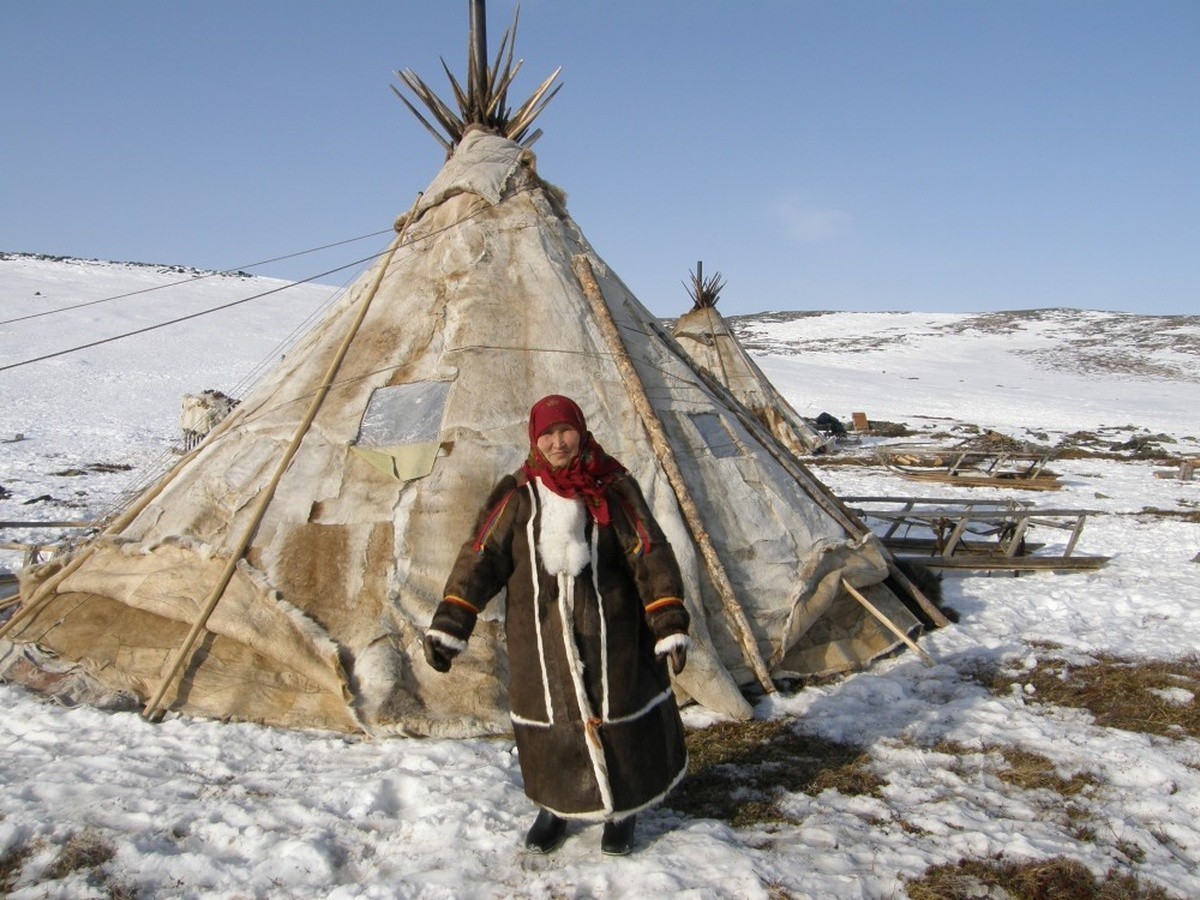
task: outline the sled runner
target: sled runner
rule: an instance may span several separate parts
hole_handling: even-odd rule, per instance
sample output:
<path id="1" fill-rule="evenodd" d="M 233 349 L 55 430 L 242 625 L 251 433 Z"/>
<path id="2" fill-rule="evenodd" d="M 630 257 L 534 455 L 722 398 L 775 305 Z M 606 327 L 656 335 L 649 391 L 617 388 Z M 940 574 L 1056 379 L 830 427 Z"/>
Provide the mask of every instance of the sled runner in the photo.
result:
<path id="1" fill-rule="evenodd" d="M 979 501 L 955 499 L 872 496 L 844 497 L 845 502 L 863 518 L 897 557 L 916 560 L 928 567 L 955 569 L 1009 570 L 1071 570 L 1094 569 L 1103 566 L 1111 557 L 1075 553 L 1087 516 L 1097 514 L 1096 510 L 1040 509 L 1023 500 Z M 1029 541 L 1030 529 L 1037 527 L 1068 532 L 1065 544 Z"/>
<path id="2" fill-rule="evenodd" d="M 1061 487 L 1057 474 L 1045 469 L 1051 454 L 1026 451 L 963 449 L 938 450 L 934 447 L 909 446 L 882 448 L 878 455 L 887 468 L 911 480 L 952 484 L 962 486 L 1003 487 L 1030 490 L 1056 490 Z"/>

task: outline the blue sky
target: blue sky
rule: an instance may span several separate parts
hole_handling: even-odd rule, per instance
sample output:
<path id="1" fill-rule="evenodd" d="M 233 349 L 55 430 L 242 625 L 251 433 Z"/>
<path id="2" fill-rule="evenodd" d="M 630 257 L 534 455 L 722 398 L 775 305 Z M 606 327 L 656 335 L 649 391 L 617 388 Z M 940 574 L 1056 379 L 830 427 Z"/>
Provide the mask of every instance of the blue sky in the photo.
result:
<path id="1" fill-rule="evenodd" d="M 682 285 L 698 260 L 727 279 L 720 307 L 726 315 L 772 309 L 975 311 L 1060 306 L 1166 314 L 1200 314 L 1200 1 L 1033 0 L 868 2 L 864 0 L 524 0 L 516 50 L 527 61 L 516 85 L 522 95 L 560 64 L 564 88 L 540 119 L 539 172 L 568 192 L 570 212 L 600 254 L 656 314 L 676 315 L 690 305 Z M 0 250 L 230 268 L 386 229 L 438 172 L 443 152 L 388 90 L 397 68 L 411 68 L 447 97 L 439 56 L 459 75 L 465 70 L 467 0 L 192 0 L 0 0 Z M 371 254 L 387 241 L 382 236 L 254 270 L 297 280 Z M 492 0 L 488 9 L 492 49 L 512 17 L 513 2 Z"/>

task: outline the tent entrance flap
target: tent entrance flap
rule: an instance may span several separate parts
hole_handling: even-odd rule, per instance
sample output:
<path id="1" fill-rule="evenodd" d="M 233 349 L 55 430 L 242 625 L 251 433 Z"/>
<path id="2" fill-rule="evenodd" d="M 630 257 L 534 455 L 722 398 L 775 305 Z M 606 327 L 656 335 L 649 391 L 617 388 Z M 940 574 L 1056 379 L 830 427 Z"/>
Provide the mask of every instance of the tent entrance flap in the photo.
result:
<path id="1" fill-rule="evenodd" d="M 399 481 L 414 480 L 430 474 L 440 448 L 439 436 L 450 389 L 450 382 L 417 382 L 380 388 L 373 392 L 362 418 L 358 435 L 352 447 L 364 460 Z"/>

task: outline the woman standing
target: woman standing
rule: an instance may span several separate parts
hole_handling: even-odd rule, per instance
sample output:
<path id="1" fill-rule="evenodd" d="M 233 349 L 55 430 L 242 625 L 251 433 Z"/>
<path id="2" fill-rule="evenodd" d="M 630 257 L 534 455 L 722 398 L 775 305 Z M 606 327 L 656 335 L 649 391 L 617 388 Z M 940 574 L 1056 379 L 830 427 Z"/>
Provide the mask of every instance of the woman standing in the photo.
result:
<path id="1" fill-rule="evenodd" d="M 503 588 L 507 588 L 506 626 L 511 714 L 526 794 L 541 808 L 525 842 L 533 852 L 550 853 L 565 839 L 567 819 L 605 822 L 601 844 L 604 854 L 623 855 L 632 849 L 636 812 L 661 800 L 685 773 L 686 757 L 682 726 L 668 675 L 666 658 L 677 674 L 686 662 L 689 616 L 683 604 L 680 572 L 672 551 L 633 478 L 596 443 L 576 402 L 555 394 L 536 402 L 529 415 L 529 457 L 517 473 L 502 478 L 481 510 L 472 536 L 462 546 L 424 642 L 425 658 L 442 673 L 465 648 L 480 611 Z"/>

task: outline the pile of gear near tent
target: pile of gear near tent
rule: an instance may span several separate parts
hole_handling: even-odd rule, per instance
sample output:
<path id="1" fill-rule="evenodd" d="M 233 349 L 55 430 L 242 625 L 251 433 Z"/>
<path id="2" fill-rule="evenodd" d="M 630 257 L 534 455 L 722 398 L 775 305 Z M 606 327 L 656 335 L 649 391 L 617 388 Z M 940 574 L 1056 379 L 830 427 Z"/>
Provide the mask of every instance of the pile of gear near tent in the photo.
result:
<path id="1" fill-rule="evenodd" d="M 749 409 L 790 452 L 798 456 L 822 453 L 833 440 L 823 435 L 801 417 L 771 383 L 743 347 L 716 306 L 724 282 L 718 272 L 705 278 L 700 262 L 688 289 L 693 301 L 693 308 L 678 319 L 672 331 L 673 336 L 684 350 L 703 371 L 720 382 L 739 402 Z"/>
<path id="2" fill-rule="evenodd" d="M 773 679 L 859 669 L 900 642 L 854 595 L 867 599 L 906 635 L 920 626 L 888 586 L 890 561 L 880 543 L 728 393 L 707 385 L 677 345 L 596 253 L 566 211 L 562 192 L 541 179 L 524 133 L 536 104 L 497 121 L 467 112 L 483 92 L 511 79 L 471 57 L 472 74 L 444 167 L 396 226 L 397 236 L 382 257 L 204 441 L 88 544 L 22 575 L 22 606 L 4 628 L 8 676 L 102 701 L 133 696 L 152 718 L 167 710 L 208 717 L 375 734 L 469 735 L 508 730 L 501 602 L 490 606 L 450 680 L 433 671 L 422 659 L 421 640 L 452 562 L 491 486 L 523 461 L 529 405 L 543 394 L 562 393 L 578 399 L 599 442 L 630 469 L 678 556 L 694 625 L 689 665 L 676 682 L 679 696 L 731 717 L 749 716 L 745 685 L 771 690 Z"/>

